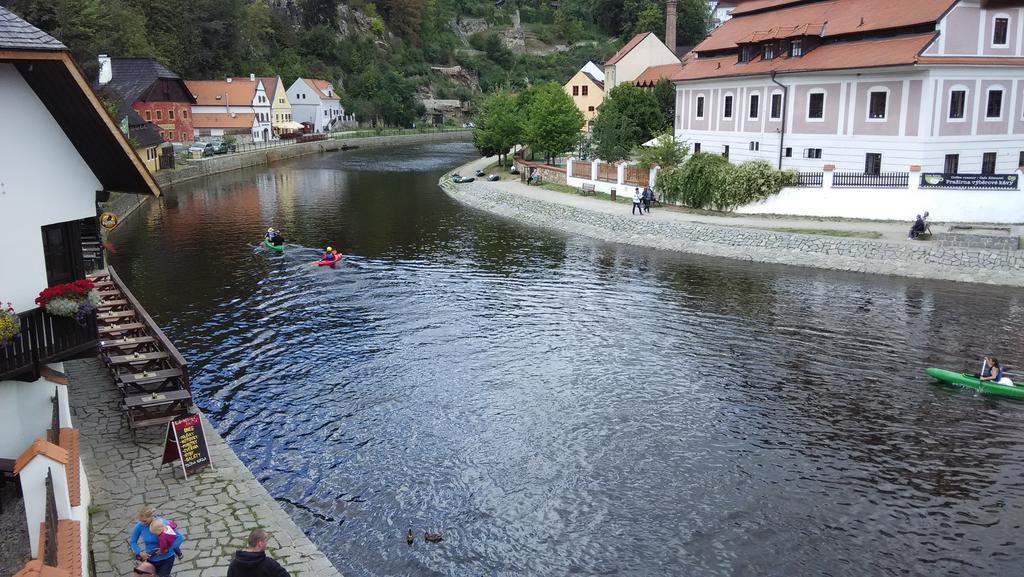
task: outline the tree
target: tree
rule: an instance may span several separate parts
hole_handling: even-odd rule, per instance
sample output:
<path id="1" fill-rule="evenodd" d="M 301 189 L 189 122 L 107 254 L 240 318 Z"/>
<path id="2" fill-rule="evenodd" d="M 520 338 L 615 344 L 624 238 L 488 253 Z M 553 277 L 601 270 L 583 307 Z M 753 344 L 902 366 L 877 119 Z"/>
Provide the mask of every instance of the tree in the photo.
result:
<path id="1" fill-rule="evenodd" d="M 661 108 L 663 114 L 669 126 L 673 126 L 675 122 L 676 90 L 675 86 L 669 79 L 663 78 L 654 86 L 654 95 Z"/>
<path id="2" fill-rule="evenodd" d="M 481 106 L 481 112 L 477 117 L 473 137 L 475 145 L 484 155 L 499 154 L 499 164 L 504 164 L 504 157 L 510 149 L 521 141 L 523 131 L 521 117 L 518 113 L 515 96 L 507 92 L 498 92 L 486 99 Z"/>
<path id="3" fill-rule="evenodd" d="M 641 146 L 638 150 L 637 155 L 639 163 L 645 169 L 656 165 L 664 169 L 668 169 L 681 165 L 689 151 L 688 145 L 677 141 L 671 129 L 658 137 L 653 146 Z"/>
<path id="4" fill-rule="evenodd" d="M 666 21 L 664 13 L 659 6 L 651 5 L 643 9 L 637 14 L 636 19 L 631 28 L 631 36 L 645 32 L 656 32 L 659 37 L 665 37 L 660 31 L 664 30 Z"/>
<path id="5" fill-rule="evenodd" d="M 667 126 L 667 122 L 653 93 L 629 84 L 621 84 L 611 90 L 601 107 L 593 127 L 593 135 L 597 145 L 596 155 L 605 160 L 618 160 L 628 158 L 633 149 L 650 139 L 655 134 L 662 132 Z"/>
<path id="6" fill-rule="evenodd" d="M 555 157 L 575 148 L 579 141 L 584 120 L 582 115 L 572 100 L 559 84 L 554 82 L 548 82 L 537 86 L 528 110 L 527 122 L 524 128 L 524 141 L 536 152 L 540 152 L 549 157 Z"/>

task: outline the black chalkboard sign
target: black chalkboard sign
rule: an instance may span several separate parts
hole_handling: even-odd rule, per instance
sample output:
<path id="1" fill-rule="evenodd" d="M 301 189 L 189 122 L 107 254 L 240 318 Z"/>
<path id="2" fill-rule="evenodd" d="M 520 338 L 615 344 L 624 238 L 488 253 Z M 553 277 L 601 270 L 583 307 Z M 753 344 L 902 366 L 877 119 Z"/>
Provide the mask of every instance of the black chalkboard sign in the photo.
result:
<path id="1" fill-rule="evenodd" d="M 206 441 L 201 419 L 198 414 L 189 414 L 176 418 L 168 424 L 168 428 L 162 464 L 170 463 L 176 460 L 181 461 L 182 468 L 186 478 L 202 469 L 211 465 L 208 447 Z"/>

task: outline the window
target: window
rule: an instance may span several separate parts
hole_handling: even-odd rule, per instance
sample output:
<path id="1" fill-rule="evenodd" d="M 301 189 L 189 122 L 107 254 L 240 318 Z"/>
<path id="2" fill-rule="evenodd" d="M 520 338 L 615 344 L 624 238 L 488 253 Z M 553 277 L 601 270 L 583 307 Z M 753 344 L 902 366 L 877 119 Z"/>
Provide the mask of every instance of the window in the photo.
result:
<path id="1" fill-rule="evenodd" d="M 155 117 L 158 121 L 162 119 L 162 111 L 160 110 L 156 110 L 155 113 Z"/>
<path id="2" fill-rule="evenodd" d="M 786 147 L 784 151 L 784 156 L 787 157 L 792 157 L 792 147 Z"/>
<path id="3" fill-rule="evenodd" d="M 187 133 L 182 131 L 180 140 L 183 142 L 187 141 Z"/>
<path id="4" fill-rule="evenodd" d="M 282 104 L 286 103 L 285 102 L 285 101 L 282 97 L 280 100 L 279 98 L 279 103 Z"/>
<path id="5" fill-rule="evenodd" d="M 757 141 L 750 141 L 749 144 L 749 150 L 754 151 L 758 151 L 759 149 L 759 142 Z"/>
<path id="6" fill-rule="evenodd" d="M 775 119 L 781 118 L 782 108 L 782 94 L 773 94 L 771 97 L 771 105 L 770 118 Z"/>
<path id="7" fill-rule="evenodd" d="M 887 99 L 888 92 L 884 91 L 872 91 L 869 95 L 869 106 L 868 115 L 869 119 L 886 119 Z"/>
<path id="8" fill-rule="evenodd" d="M 701 143 L 697 142 L 693 144 L 693 153 L 696 154 L 701 152 Z M 1022 163 L 1024 163 L 1024 152 L 1022 152 Z"/>
<path id="9" fill-rule="evenodd" d="M 763 52 L 763 60 L 769 60 L 774 59 L 775 55 L 775 46 L 772 44 L 765 44 Z"/>
<path id="10" fill-rule="evenodd" d="M 966 90 L 952 90 L 950 94 L 949 115 L 949 119 L 964 119 L 965 112 Z"/>
<path id="11" fill-rule="evenodd" d="M 790 53 L 791 57 L 798 57 L 802 56 L 803 52 L 802 41 L 800 39 L 791 41 L 790 46 Z"/>
<path id="12" fill-rule="evenodd" d="M 807 115 L 808 120 L 822 120 L 823 117 L 825 93 L 820 92 L 809 93 Z"/>
<path id="13" fill-rule="evenodd" d="M 745 63 L 749 62 L 752 58 L 753 54 L 753 46 L 746 45 L 741 47 L 739 63 Z"/>
<path id="14" fill-rule="evenodd" d="M 593 112 L 595 111 L 595 107 L 593 106 L 588 106 L 588 110 L 589 112 Z"/>
<path id="15" fill-rule="evenodd" d="M 992 45 L 995 46 L 1008 46 L 1008 17 L 998 16 L 994 18 L 993 28 Z"/>
<path id="16" fill-rule="evenodd" d="M 582 95 L 584 96 L 588 96 L 589 88 L 589 86 L 585 85 L 583 85 L 581 89 L 582 91 Z"/>
<path id="17" fill-rule="evenodd" d="M 83 278 L 85 273 L 83 256 L 81 246 L 81 228 L 78 221 L 70 221 L 41 227 L 43 242 L 44 258 L 48 285 L 52 285 L 70 282 L 79 278 Z"/>
<path id="18" fill-rule="evenodd" d="M 696 118 L 700 119 L 704 119 L 704 104 L 705 100 L 704 96 L 698 96 L 696 100 Z"/>
<path id="19" fill-rule="evenodd" d="M 579 86 L 573 86 L 572 89 L 572 95 L 575 96 L 579 96 Z"/>
<path id="20" fill-rule="evenodd" d="M 865 156 L 865 164 L 864 175 L 874 175 L 876 176 L 880 174 L 881 162 L 881 153 L 867 153 Z"/>
<path id="21" fill-rule="evenodd" d="M 731 119 L 733 115 L 733 95 L 726 95 L 724 98 L 723 114 L 723 118 Z"/>
<path id="22" fill-rule="evenodd" d="M 759 114 L 759 94 L 751 94 L 750 96 L 749 119 L 757 119 Z"/>
<path id="23" fill-rule="evenodd" d="M 722 156 L 727 159 L 729 158 L 730 146 L 728 145 L 724 145 L 723 149 Z"/>
<path id="24" fill-rule="evenodd" d="M 181 113 L 181 118 L 184 120 L 188 119 L 188 111 L 184 110 L 182 110 Z"/>
<path id="25" fill-rule="evenodd" d="M 996 162 L 996 152 L 987 152 L 983 154 L 983 158 L 981 172 L 987 175 L 995 174 Z"/>
<path id="26" fill-rule="evenodd" d="M 168 110 L 168 119 L 170 120 L 174 120 L 175 116 L 175 112 L 172 108 L 171 110 Z"/>
<path id="27" fill-rule="evenodd" d="M 152 120 L 152 115 L 151 111 L 147 110 L 145 112 L 145 119 L 148 121 Z"/>
<path id="28" fill-rule="evenodd" d="M 1001 119 L 1003 90 L 996 88 L 988 90 L 987 96 L 986 117 L 988 119 Z"/>
<path id="29" fill-rule="evenodd" d="M 324 116 L 327 117 L 328 115 L 328 111 L 326 110 L 324 110 Z"/>
<path id="30" fill-rule="evenodd" d="M 820 159 L 822 156 L 822 149 L 816 148 L 808 148 L 804 150 L 804 158 L 815 159 Z"/>
<path id="31" fill-rule="evenodd" d="M 959 154 L 945 154 L 944 171 L 945 174 L 957 174 L 958 172 Z"/>
<path id="32" fill-rule="evenodd" d="M 1021 151 L 1019 155 L 1018 167 L 1024 167 L 1024 151 Z"/>

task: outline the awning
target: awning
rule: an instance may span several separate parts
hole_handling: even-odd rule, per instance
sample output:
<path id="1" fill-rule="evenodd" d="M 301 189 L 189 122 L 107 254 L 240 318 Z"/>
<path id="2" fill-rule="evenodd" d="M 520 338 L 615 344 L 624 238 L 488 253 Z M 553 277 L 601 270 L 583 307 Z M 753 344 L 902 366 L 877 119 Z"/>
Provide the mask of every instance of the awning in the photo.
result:
<path id="1" fill-rule="evenodd" d="M 300 123 L 292 121 L 276 123 L 271 124 L 273 128 L 278 129 L 300 130 L 303 129 L 303 125 Z"/>

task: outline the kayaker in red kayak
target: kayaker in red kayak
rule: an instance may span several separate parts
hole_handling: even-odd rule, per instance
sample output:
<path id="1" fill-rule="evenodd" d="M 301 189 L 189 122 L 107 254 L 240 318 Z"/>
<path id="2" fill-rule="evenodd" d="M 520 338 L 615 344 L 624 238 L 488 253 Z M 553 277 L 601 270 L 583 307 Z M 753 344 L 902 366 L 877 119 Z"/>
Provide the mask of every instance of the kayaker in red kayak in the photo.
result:
<path id="1" fill-rule="evenodd" d="M 331 246 L 327 246 L 325 253 L 321 256 L 321 261 L 328 262 L 332 262 L 338 259 L 338 254 Z"/>

